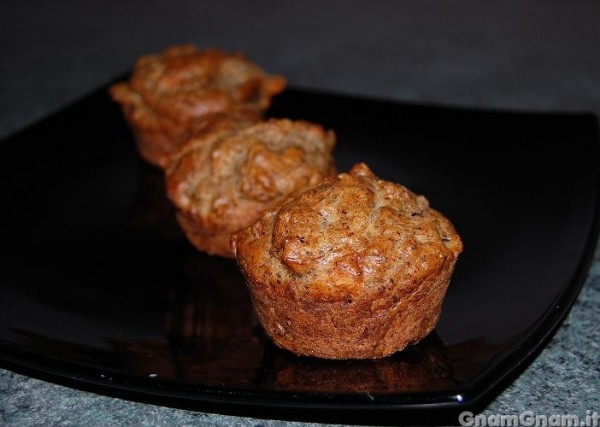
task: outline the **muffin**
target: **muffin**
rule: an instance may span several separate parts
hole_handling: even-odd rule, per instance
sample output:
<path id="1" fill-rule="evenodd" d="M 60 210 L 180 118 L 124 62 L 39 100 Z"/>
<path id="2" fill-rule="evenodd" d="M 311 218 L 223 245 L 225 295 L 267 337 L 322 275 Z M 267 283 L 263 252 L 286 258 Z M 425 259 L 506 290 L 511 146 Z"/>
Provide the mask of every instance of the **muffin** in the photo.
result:
<path id="1" fill-rule="evenodd" d="M 214 255 L 234 257 L 230 244 L 230 233 L 252 224 L 264 210 L 274 206 L 290 194 L 294 194 L 319 184 L 323 179 L 335 176 L 335 167 L 332 153 L 335 143 L 334 133 L 314 124 L 284 119 L 275 119 L 251 125 L 225 119 L 213 124 L 187 142 L 173 154 L 166 172 L 167 192 L 176 208 L 178 221 L 192 244 L 201 251 Z"/>
<path id="2" fill-rule="evenodd" d="M 121 104 L 125 116 L 136 138 L 138 150 L 143 158 L 150 163 L 162 167 L 166 164 L 168 155 L 174 148 L 182 143 L 190 127 L 201 117 L 215 113 L 230 113 L 241 109 L 259 117 L 269 107 L 272 97 L 284 89 L 285 81 L 282 77 L 269 75 L 248 60 L 241 54 L 230 54 L 214 49 L 200 51 L 190 44 L 170 48 L 159 54 L 141 57 L 135 65 L 129 82 L 115 84 L 110 89 L 111 98 Z"/>
<path id="3" fill-rule="evenodd" d="M 232 236 L 232 246 L 247 284 L 260 321 L 266 332 L 277 345 L 298 354 L 330 359 L 363 359 L 384 357 L 419 341 L 433 330 L 439 318 L 442 304 L 457 258 L 462 250 L 462 242 L 449 220 L 430 207 L 426 198 L 415 194 L 403 186 L 378 179 L 364 163 L 354 165 L 349 174 L 343 173 L 264 213 L 257 222 Z"/>

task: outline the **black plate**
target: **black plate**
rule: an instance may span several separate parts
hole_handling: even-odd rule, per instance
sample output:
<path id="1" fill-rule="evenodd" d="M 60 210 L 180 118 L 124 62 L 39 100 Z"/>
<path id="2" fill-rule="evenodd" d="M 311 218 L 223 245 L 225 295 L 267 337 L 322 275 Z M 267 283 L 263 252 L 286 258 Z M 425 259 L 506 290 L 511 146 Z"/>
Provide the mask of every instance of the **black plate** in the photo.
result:
<path id="1" fill-rule="evenodd" d="M 290 90 L 278 99 L 271 114 L 315 121 L 337 130 L 339 142 L 336 154 L 341 171 L 363 160 L 381 177 L 399 182 L 428 197 L 434 207 L 448 215 L 462 236 L 465 246 L 448 293 L 440 324 L 426 340 L 404 352 L 376 361 L 327 361 L 295 356 L 270 344 L 257 324 L 245 287 L 234 262 L 196 253 L 179 232 L 164 193 L 161 173 L 139 162 L 120 112 L 102 90 L 0 144 L 0 263 L 0 357 L 4 366 L 67 384 L 127 398 L 214 411 L 272 417 L 362 422 L 397 422 L 417 413 L 421 422 L 479 406 L 491 398 L 518 373 L 547 340 L 567 312 L 582 285 L 598 234 L 599 152 L 597 122 L 594 116 L 518 114 L 410 106 Z"/>

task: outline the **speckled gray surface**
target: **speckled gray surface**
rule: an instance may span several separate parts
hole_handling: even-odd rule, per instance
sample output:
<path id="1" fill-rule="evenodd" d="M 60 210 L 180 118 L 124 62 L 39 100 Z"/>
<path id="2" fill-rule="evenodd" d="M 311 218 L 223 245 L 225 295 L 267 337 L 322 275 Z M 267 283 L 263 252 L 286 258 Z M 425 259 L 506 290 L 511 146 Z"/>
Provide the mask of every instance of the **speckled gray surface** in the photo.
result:
<path id="1" fill-rule="evenodd" d="M 6 136 L 51 113 L 125 71 L 138 55 L 183 42 L 241 50 L 269 70 L 286 75 L 292 85 L 403 101 L 530 110 L 590 111 L 600 114 L 600 57 L 597 46 L 600 39 L 600 1 L 533 1 L 479 2 L 475 0 L 418 2 L 316 1 L 285 3 L 272 0 L 201 2 L 191 0 L 104 2 L 2 0 L 0 10 L 0 137 Z M 569 316 L 548 346 L 520 376 L 486 408 L 484 414 L 517 414 L 527 409 L 539 414 L 571 413 L 584 415 L 586 410 L 600 410 L 600 260 L 597 253 L 590 276 Z M 0 370 L 0 425 L 208 425 L 273 426 L 291 423 L 199 413 L 131 402 L 71 389 Z"/>

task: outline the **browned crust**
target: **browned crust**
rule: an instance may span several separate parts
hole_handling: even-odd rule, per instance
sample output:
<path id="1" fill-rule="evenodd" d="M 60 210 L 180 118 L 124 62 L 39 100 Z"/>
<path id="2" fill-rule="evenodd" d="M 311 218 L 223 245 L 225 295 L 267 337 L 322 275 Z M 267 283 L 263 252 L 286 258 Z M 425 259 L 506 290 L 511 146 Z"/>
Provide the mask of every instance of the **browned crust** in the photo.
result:
<path id="1" fill-rule="evenodd" d="M 111 97 L 120 104 L 137 141 L 139 152 L 145 160 L 157 166 L 164 167 L 169 153 L 184 141 L 194 123 L 199 119 L 212 114 L 225 113 L 232 114 L 238 111 L 254 114 L 258 118 L 270 106 L 271 98 L 285 88 L 285 81 L 281 76 L 270 76 L 239 53 L 231 54 L 215 49 L 200 51 L 190 45 L 172 47 L 159 54 L 144 56 L 136 62 L 130 81 L 116 84 L 110 88 Z"/>
<path id="2" fill-rule="evenodd" d="M 284 119 L 272 119 L 251 126 L 225 120 L 213 123 L 182 146 L 173 154 L 166 172 L 167 191 L 178 212 L 178 219 L 190 241 L 200 250 L 214 255 L 233 257 L 229 241 L 232 232 L 249 225 L 257 219 L 264 210 L 274 206 L 289 195 L 305 190 L 318 184 L 325 178 L 335 176 L 335 167 L 332 152 L 335 142 L 334 133 L 325 131 L 322 127 L 305 122 L 296 122 Z"/>
<path id="3" fill-rule="evenodd" d="M 355 359 L 384 357 L 420 340 L 434 328 L 439 318 L 441 307 L 462 243 L 452 224 L 440 213 L 430 208 L 427 200 L 402 186 L 378 179 L 363 163 L 354 166 L 349 174 L 342 174 L 263 214 L 255 224 L 234 234 L 231 239 L 239 265 L 246 280 L 259 318 L 266 331 L 277 345 L 298 354 L 333 359 Z"/>

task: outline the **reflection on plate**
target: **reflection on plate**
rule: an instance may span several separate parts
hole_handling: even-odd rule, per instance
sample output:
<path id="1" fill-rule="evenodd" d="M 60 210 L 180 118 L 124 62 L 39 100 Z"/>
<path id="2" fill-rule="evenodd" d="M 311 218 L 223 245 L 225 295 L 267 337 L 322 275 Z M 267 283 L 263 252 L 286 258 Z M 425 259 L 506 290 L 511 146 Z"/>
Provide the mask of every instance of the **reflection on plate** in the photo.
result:
<path id="1" fill-rule="evenodd" d="M 257 323 L 245 285 L 233 261 L 206 256 L 193 250 L 176 226 L 160 172 L 139 162 L 118 107 L 110 102 L 104 89 L 0 144 L 0 191 L 5 201 L 0 214 L 0 359 L 6 367 L 99 392 L 161 404 L 261 416 L 334 421 L 398 423 L 398 416 L 417 415 L 422 423 L 446 416 L 454 423 L 456 412 L 476 408 L 495 396 L 543 345 L 565 315 L 582 285 L 598 233 L 598 125 L 592 116 L 516 114 L 418 107 L 290 90 L 276 101 L 271 114 L 316 121 L 336 130 L 339 142 L 335 153 L 341 171 L 363 160 L 382 178 L 399 182 L 424 195 L 453 221 L 465 244 L 437 329 L 421 343 L 391 357 L 370 361 L 327 361 L 293 355 L 272 345 Z"/>

